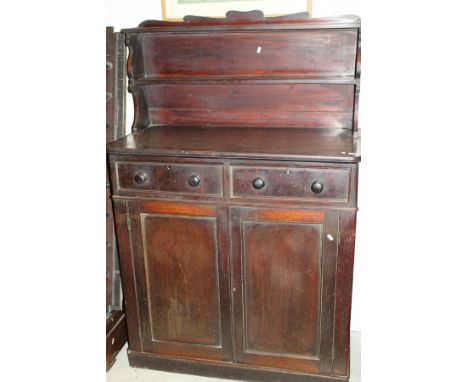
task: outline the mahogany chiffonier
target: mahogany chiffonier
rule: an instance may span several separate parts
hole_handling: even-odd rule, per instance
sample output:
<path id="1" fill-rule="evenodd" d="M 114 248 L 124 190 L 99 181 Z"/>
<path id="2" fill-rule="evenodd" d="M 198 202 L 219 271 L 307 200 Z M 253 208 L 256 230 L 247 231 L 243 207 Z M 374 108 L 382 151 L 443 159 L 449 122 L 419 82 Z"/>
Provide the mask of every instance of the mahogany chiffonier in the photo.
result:
<path id="1" fill-rule="evenodd" d="M 358 153 L 357 117 L 360 68 L 360 19 L 354 16 L 314 19 L 302 14 L 265 19 L 259 10 L 245 13 L 230 11 L 224 20 L 187 16 L 183 22 L 145 21 L 138 28 L 123 30 L 129 50 L 128 63 L 129 89 L 135 99 L 133 134 L 107 145 L 129 341 L 128 354 L 131 366 L 217 377 L 257 381 L 347 381 L 349 377 L 350 321 L 357 197 Z"/>

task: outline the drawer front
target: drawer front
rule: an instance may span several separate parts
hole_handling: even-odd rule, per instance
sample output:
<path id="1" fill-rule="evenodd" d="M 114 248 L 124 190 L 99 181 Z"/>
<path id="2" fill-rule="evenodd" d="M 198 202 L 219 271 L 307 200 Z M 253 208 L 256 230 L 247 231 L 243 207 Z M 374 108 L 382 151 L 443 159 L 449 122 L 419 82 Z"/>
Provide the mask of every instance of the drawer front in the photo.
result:
<path id="1" fill-rule="evenodd" d="M 223 192 L 222 171 L 222 165 L 208 165 L 163 163 L 133 162 L 116 162 L 118 186 L 118 191 L 132 191 L 163 192 L 189 194 L 197 194 L 222 196 Z"/>
<path id="2" fill-rule="evenodd" d="M 261 198 L 268 197 L 297 198 L 304 198 L 317 200 L 343 202 L 348 202 L 349 198 L 349 188 L 351 172 L 349 168 L 328 168 L 316 167 L 312 168 L 280 167 L 261 167 L 233 166 L 230 168 L 231 180 L 231 197 L 257 197 Z"/>

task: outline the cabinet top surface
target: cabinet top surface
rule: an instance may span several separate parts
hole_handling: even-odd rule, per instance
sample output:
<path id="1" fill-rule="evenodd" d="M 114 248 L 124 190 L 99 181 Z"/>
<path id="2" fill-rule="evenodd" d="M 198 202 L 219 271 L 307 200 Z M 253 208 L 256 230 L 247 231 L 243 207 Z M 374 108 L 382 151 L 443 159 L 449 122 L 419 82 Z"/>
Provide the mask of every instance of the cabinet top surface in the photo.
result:
<path id="1" fill-rule="evenodd" d="M 224 127 L 190 127 L 155 126 L 146 129 L 141 132 L 132 134 L 107 145 L 107 152 L 114 154 L 148 155 L 217 158 L 292 160 L 351 163 L 360 161 L 359 140 L 349 129 L 303 129 Z"/>
<path id="2" fill-rule="evenodd" d="M 200 29 L 208 28 L 212 30 L 221 29 L 307 29 L 334 28 L 353 28 L 360 27 L 361 21 L 359 17 L 354 15 L 347 15 L 318 18 L 311 18 L 308 12 L 272 17 L 264 17 L 263 12 L 258 10 L 243 12 L 242 11 L 228 11 L 225 18 L 216 18 L 186 15 L 183 20 L 178 22 L 158 20 L 147 20 L 143 22 L 136 28 L 127 28 L 122 30 L 123 33 L 143 33 L 163 31 L 191 30 L 196 31 Z"/>

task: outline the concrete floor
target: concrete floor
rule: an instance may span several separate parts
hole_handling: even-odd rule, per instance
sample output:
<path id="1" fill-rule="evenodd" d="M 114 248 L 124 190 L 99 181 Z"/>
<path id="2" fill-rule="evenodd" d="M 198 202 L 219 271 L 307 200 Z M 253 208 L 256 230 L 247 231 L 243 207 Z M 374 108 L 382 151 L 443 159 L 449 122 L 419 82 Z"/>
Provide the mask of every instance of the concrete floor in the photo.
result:
<path id="1" fill-rule="evenodd" d="M 129 365 L 126 352 L 127 346 L 125 346 L 118 355 L 115 363 L 111 369 L 107 374 L 107 382 L 224 382 L 229 381 L 224 379 L 202 377 L 189 375 L 164 372 L 151 370 L 131 368 Z M 351 374 L 349 382 L 360 382 L 361 378 L 361 333 L 356 331 L 351 331 Z"/>

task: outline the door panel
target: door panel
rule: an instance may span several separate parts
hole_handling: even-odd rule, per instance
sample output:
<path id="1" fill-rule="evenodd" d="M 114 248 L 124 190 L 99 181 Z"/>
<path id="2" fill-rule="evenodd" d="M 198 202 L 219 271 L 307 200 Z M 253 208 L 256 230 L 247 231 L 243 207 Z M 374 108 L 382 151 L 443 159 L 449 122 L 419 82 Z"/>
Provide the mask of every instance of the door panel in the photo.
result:
<path id="1" fill-rule="evenodd" d="M 334 212 L 327 212 L 269 209 L 255 209 L 231 207 L 232 228 L 233 294 L 235 318 L 235 359 L 243 363 L 312 372 L 318 372 L 332 355 L 321 351 L 327 339 L 322 335 L 323 323 L 332 320 L 333 307 L 328 295 L 323 297 L 323 285 L 334 283 L 334 270 L 327 266 L 331 259 L 336 259 L 336 241 L 338 214 Z M 324 300 L 332 309 L 323 305 Z"/>
<path id="2" fill-rule="evenodd" d="M 216 217 L 178 217 L 149 214 L 141 214 L 144 243 L 145 266 L 147 271 L 147 287 L 150 306 L 150 317 L 153 340 L 212 345 L 219 347 L 221 343 L 220 328 L 216 231 Z"/>
<path id="3" fill-rule="evenodd" d="M 143 350 L 160 354 L 209 359 L 232 359 L 232 342 L 230 332 L 230 311 L 226 229 L 227 225 L 227 215 L 225 209 L 212 206 L 196 206 L 173 203 L 143 202 L 132 204 L 131 223 L 136 266 L 136 282 L 139 293 L 138 299 L 142 326 Z"/>
<path id="4" fill-rule="evenodd" d="M 321 250 L 321 225 L 315 224 L 268 222 L 248 222 L 242 222 L 243 263 L 245 324 L 245 340 L 246 350 L 282 354 L 286 353 L 305 356 L 316 356 L 317 352 L 319 270 L 319 257 Z"/>

